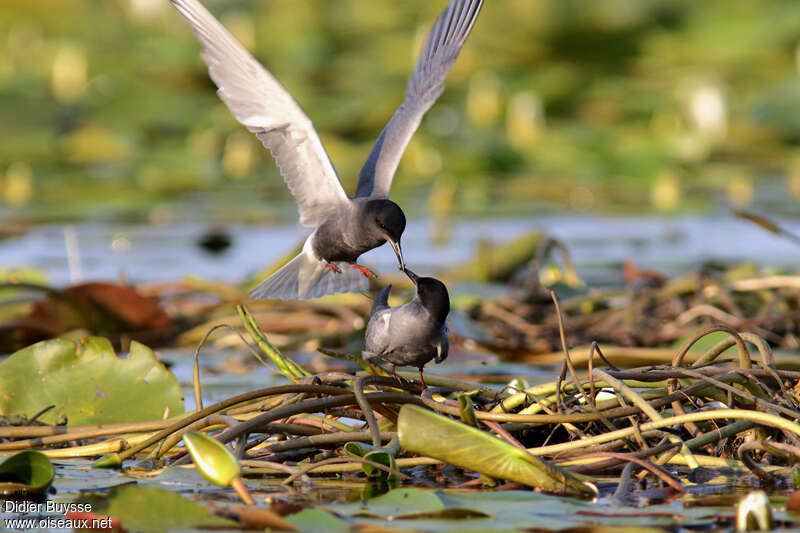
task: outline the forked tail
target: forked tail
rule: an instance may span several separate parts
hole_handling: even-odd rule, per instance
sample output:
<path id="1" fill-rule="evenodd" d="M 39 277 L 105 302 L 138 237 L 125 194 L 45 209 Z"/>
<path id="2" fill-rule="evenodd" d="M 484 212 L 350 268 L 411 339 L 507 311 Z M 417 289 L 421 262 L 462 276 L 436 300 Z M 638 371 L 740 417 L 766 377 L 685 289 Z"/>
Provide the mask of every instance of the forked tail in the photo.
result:
<path id="1" fill-rule="evenodd" d="M 277 299 L 288 300 L 316 298 L 330 294 L 346 292 L 361 292 L 369 289 L 369 282 L 358 270 L 350 267 L 348 263 L 341 262 L 335 263 L 340 269 L 341 273 L 331 271 L 324 262 L 315 257 L 311 251 L 309 246 L 305 246 L 302 252 L 247 294 L 252 300 L 265 299 Z"/>

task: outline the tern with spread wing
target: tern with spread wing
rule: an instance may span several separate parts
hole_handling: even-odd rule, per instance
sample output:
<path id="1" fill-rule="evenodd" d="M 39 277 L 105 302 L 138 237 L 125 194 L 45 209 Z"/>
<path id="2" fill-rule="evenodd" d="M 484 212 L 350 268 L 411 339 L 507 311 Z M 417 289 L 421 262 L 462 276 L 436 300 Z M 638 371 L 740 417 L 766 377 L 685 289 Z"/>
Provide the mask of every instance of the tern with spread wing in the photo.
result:
<path id="1" fill-rule="evenodd" d="M 375 274 L 356 263 L 360 255 L 388 241 L 396 253 L 401 269 L 405 267 L 400 242 L 406 223 L 405 215 L 398 205 L 388 199 L 393 176 L 408 143 L 424 115 L 443 91 L 445 81 L 482 7 L 483 0 L 452 0 L 435 23 L 416 66 L 410 76 L 404 100 L 378 138 L 360 173 L 356 194 L 351 198 L 345 193 L 334 168 L 310 120 L 283 86 L 196 0 L 170 0 L 189 23 L 203 47 L 202 55 L 220 97 L 238 121 L 255 134 L 270 151 L 298 205 L 300 224 L 313 229 L 299 255 L 251 291 L 252 299 L 307 299 L 340 292 L 358 292 L 368 289 L 368 277 Z"/>

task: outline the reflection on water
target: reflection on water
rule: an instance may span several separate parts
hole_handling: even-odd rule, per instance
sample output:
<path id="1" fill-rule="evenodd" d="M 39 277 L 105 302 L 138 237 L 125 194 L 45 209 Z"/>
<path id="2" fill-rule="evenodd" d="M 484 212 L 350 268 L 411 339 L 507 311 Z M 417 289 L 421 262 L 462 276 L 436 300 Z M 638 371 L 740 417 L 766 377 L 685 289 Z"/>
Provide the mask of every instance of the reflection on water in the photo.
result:
<path id="1" fill-rule="evenodd" d="M 592 285 L 618 284 L 622 280 L 621 263 L 629 257 L 642 267 L 658 269 L 667 274 L 681 273 L 707 260 L 728 261 L 750 260 L 769 267 L 795 268 L 800 260 L 800 248 L 792 242 L 769 233 L 745 221 L 728 216 L 627 217 L 554 215 L 545 217 L 459 220 L 452 223 L 450 241 L 434 243 L 430 236 L 436 234 L 433 220 L 411 220 L 403 238 L 403 248 L 408 262 L 422 272 L 434 272 L 470 258 L 480 240 L 505 241 L 532 229 L 543 229 L 566 243 L 572 252 L 579 273 Z M 294 225 L 250 226 L 231 226 L 227 228 L 233 239 L 232 245 L 220 254 L 210 254 L 196 244 L 208 228 L 200 224 L 148 225 L 101 224 L 87 222 L 74 225 L 84 280 L 115 279 L 123 276 L 132 281 L 170 280 L 187 274 L 237 282 L 281 257 L 301 241 L 303 229 Z M 25 235 L 0 242 L 0 268 L 35 266 L 45 271 L 54 284 L 63 285 L 70 281 L 63 225 L 36 227 Z M 387 246 L 364 254 L 361 262 L 381 272 L 396 269 L 395 257 Z M 791 231 L 800 232 L 800 219 L 785 219 L 777 221 Z"/>

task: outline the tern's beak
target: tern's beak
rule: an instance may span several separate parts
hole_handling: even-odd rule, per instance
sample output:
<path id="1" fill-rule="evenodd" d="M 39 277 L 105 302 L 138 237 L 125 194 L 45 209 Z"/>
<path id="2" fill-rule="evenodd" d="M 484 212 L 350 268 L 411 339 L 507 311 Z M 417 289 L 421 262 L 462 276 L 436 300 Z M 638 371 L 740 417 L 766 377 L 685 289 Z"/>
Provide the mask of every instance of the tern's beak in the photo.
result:
<path id="1" fill-rule="evenodd" d="M 407 269 L 404 269 L 404 272 L 414 284 L 416 286 L 418 285 L 418 281 L 419 277 L 413 272 Z"/>
<path id="2" fill-rule="evenodd" d="M 390 243 L 398 259 L 400 267 L 399 266 L 400 270 L 405 270 L 405 264 L 402 253 L 402 252 L 399 240 L 397 242 L 387 236 L 386 235 L 386 240 Z"/>

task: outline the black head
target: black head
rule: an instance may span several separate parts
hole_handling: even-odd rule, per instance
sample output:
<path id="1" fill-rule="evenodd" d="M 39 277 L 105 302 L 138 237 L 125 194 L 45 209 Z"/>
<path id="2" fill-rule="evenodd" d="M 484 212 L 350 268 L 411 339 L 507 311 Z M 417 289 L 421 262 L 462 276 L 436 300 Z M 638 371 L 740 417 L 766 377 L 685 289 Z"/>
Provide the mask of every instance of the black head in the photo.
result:
<path id="1" fill-rule="evenodd" d="M 420 277 L 408 269 L 403 270 L 415 285 L 417 296 L 420 300 L 425 308 L 431 313 L 438 322 L 444 323 L 450 311 L 450 303 L 448 290 L 444 284 L 437 279 L 430 277 Z"/>
<path id="2" fill-rule="evenodd" d="M 405 229 L 406 223 L 406 219 L 404 214 L 400 207 L 395 203 L 386 199 L 378 199 L 367 202 L 365 210 L 366 224 L 366 230 L 377 237 L 388 241 L 393 248 L 398 258 L 402 270 L 405 266 L 400 245 L 400 240 Z"/>
<path id="3" fill-rule="evenodd" d="M 368 222 L 373 223 L 391 241 L 399 242 L 405 229 L 406 223 L 406 219 L 404 214 L 400 207 L 395 203 L 389 200 L 382 199 L 367 201 L 366 208 L 366 213 L 368 217 Z"/>

